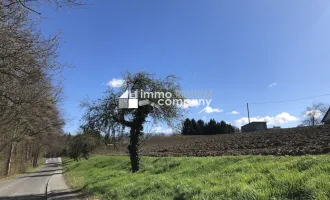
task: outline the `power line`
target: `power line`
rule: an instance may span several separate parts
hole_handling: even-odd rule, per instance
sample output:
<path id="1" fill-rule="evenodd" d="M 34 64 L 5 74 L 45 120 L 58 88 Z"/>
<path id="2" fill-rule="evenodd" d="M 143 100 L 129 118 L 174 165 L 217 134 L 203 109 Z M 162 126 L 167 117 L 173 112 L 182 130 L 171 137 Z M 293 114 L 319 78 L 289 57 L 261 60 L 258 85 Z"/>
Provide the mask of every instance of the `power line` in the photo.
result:
<path id="1" fill-rule="evenodd" d="M 276 101 L 264 102 L 260 102 L 248 103 L 251 104 L 265 104 L 280 103 L 287 102 L 296 101 L 308 99 L 320 97 L 326 96 L 330 96 L 330 94 L 324 94 L 322 95 L 314 96 L 302 98 L 294 99 L 286 100 Z"/>
<path id="2" fill-rule="evenodd" d="M 313 96 L 307 97 L 294 99 L 286 100 L 276 101 L 264 102 L 260 102 L 248 103 L 251 104 L 255 104 L 253 105 L 260 104 L 267 104 L 278 103 L 289 102 L 302 100 L 314 98 L 326 96 L 330 96 L 330 94 L 324 94 L 322 95 Z M 246 106 L 246 104 L 244 104 L 239 106 L 238 106 L 232 109 L 229 110 L 235 110 L 242 107 Z"/>

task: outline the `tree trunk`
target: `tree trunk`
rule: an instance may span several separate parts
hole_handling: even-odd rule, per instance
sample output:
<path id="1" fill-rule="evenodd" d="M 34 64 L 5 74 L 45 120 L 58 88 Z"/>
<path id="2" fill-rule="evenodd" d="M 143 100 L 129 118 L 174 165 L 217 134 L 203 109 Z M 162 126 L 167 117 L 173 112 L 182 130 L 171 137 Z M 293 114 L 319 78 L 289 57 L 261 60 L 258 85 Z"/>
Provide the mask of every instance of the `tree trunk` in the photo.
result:
<path id="1" fill-rule="evenodd" d="M 37 150 L 34 155 L 33 160 L 33 168 L 35 168 L 39 165 L 38 164 L 39 150 Z"/>
<path id="2" fill-rule="evenodd" d="M 10 172 L 11 168 L 12 157 L 13 151 L 13 146 L 14 146 L 13 142 L 11 143 L 10 144 L 8 154 L 8 155 L 5 168 L 5 175 L 8 176 Z"/>
<path id="3" fill-rule="evenodd" d="M 129 152 L 130 156 L 131 166 L 133 174 L 134 173 L 138 171 L 139 171 L 140 167 L 139 145 L 139 141 L 141 132 L 143 129 L 143 125 L 147 116 L 147 113 L 142 109 L 137 109 L 137 112 L 136 112 L 134 117 L 133 124 L 130 128 L 131 128 L 130 135 L 130 143 L 128 147 Z"/>
<path id="4" fill-rule="evenodd" d="M 24 159 L 25 156 L 24 151 L 24 145 L 25 147 L 24 143 L 24 141 L 22 145 L 21 145 L 20 160 L 20 171 L 21 173 L 25 171 L 25 167 L 24 162 L 25 164 Z"/>
<path id="5" fill-rule="evenodd" d="M 37 157 L 34 157 L 33 162 L 33 168 L 36 168 L 38 164 L 38 160 Z"/>
<path id="6" fill-rule="evenodd" d="M 26 154 L 25 157 L 26 155 L 25 160 L 27 163 L 29 161 L 30 149 L 28 142 L 26 145 Z"/>
<path id="7" fill-rule="evenodd" d="M 130 153 L 131 169 L 133 173 L 139 171 L 140 166 L 139 149 L 139 132 L 138 128 L 136 129 L 131 129 L 130 134 L 130 144 L 128 145 L 129 155 Z"/>
<path id="8" fill-rule="evenodd" d="M 121 143 L 124 144 L 124 131 L 125 127 L 123 125 L 120 129 L 121 134 L 120 139 L 121 137 Z"/>
<path id="9" fill-rule="evenodd" d="M 18 143 L 15 142 L 13 146 L 13 152 L 12 161 L 12 165 L 11 170 L 15 169 L 14 170 L 16 173 L 17 169 L 18 165 L 15 164 L 17 164 L 18 152 Z"/>

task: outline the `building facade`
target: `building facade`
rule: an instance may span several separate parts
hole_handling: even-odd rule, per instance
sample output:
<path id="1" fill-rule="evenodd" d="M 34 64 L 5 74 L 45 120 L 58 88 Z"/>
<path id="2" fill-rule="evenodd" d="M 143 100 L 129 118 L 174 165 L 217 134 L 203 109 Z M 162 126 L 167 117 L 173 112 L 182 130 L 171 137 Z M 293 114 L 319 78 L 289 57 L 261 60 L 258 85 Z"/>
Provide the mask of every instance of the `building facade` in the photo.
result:
<path id="1" fill-rule="evenodd" d="M 322 121 L 324 124 L 330 124 L 330 107 L 327 112 L 323 118 Z"/>
<path id="2" fill-rule="evenodd" d="M 245 125 L 241 127 L 241 131 L 244 132 L 249 132 L 262 131 L 267 130 L 267 122 L 252 122 L 250 123 Z"/>

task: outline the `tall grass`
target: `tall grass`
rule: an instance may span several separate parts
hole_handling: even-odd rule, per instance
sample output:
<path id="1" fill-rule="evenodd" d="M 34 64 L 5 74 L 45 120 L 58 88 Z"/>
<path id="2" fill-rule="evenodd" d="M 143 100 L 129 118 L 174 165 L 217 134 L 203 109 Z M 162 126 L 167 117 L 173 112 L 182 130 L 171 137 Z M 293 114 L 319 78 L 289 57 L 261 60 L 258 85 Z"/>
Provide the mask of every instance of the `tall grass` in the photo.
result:
<path id="1" fill-rule="evenodd" d="M 129 172 L 129 158 L 121 156 L 95 156 L 90 159 L 77 162 L 66 159 L 64 161 L 65 176 L 70 184 L 76 188 L 83 188 L 84 192 L 102 199 L 139 199 L 143 200 L 152 199 L 171 199 L 175 200 L 192 199 L 265 199 L 330 199 L 330 155 L 321 155 L 313 156 L 310 155 L 298 157 L 286 156 L 281 157 L 271 156 L 237 156 L 215 157 L 165 157 L 161 158 L 151 157 L 142 157 L 142 169 L 137 173 L 133 174 Z"/>

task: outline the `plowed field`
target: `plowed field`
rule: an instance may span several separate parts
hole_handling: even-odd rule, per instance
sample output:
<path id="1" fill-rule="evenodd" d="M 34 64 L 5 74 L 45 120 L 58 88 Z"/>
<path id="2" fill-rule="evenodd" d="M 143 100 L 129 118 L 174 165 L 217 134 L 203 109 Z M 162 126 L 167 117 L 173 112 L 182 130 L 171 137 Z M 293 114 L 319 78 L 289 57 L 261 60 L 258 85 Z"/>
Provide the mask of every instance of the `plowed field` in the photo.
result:
<path id="1" fill-rule="evenodd" d="M 158 137 L 150 139 L 143 144 L 141 148 L 143 155 L 154 156 L 209 156 L 232 155 L 245 155 L 249 154 L 256 155 L 294 155 L 315 154 L 330 153 L 330 125 L 326 126 L 306 127 L 266 130 L 262 132 L 240 133 L 203 136 L 180 136 Z"/>

